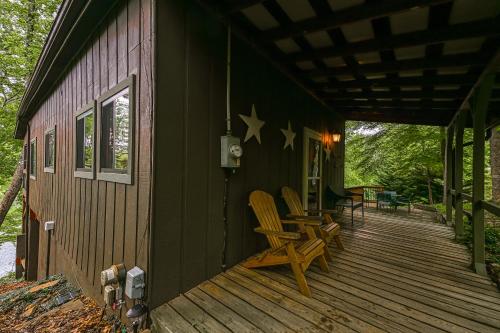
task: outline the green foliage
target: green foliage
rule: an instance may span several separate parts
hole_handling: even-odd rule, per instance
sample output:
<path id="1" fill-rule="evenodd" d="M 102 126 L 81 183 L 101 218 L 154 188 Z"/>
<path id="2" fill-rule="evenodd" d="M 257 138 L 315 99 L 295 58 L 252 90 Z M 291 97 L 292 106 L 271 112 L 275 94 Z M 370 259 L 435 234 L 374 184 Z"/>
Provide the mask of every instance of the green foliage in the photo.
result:
<path id="1" fill-rule="evenodd" d="M 0 132 L 0 201 L 6 188 L 9 184 L 19 159 L 22 148 L 22 141 L 13 139 L 13 135 L 16 123 L 16 114 L 28 79 L 35 65 L 53 21 L 58 6 L 62 0 L 0 0 Z M 7 219 L 3 224 L 0 231 L 0 242 L 7 239 L 11 240 L 13 233 L 17 231 L 20 220 L 20 205 L 18 201 L 7 215 Z"/>
<path id="2" fill-rule="evenodd" d="M 355 122 L 346 122 L 346 144 L 345 179 L 346 187 L 362 185 L 384 185 L 387 189 L 394 190 L 416 202 L 429 203 L 432 196 L 432 203 L 441 202 L 443 194 L 443 179 L 444 161 L 443 154 L 444 132 L 440 127 L 411 125 Z M 472 186 L 472 145 L 464 147 L 464 190 Z M 486 199 L 491 196 L 491 175 L 489 165 L 489 144 L 487 144 L 485 158 Z M 464 142 L 472 142 L 472 131 L 468 128 L 464 134 Z"/>
<path id="3" fill-rule="evenodd" d="M 429 187 L 430 187 L 434 201 L 442 196 L 442 181 L 443 165 L 441 155 L 441 133 L 438 127 L 408 125 L 352 122 L 347 122 L 346 162 L 346 186 L 379 184 L 406 196 L 414 201 L 429 202 Z"/>
<path id="4" fill-rule="evenodd" d="M 486 262 L 496 263 L 500 264 L 500 230 L 491 225 L 485 225 L 485 242 Z M 466 245 L 471 251 L 472 249 L 473 233 L 471 223 L 464 223 L 464 237 L 459 241 Z"/>
<path id="5" fill-rule="evenodd" d="M 11 208 L 6 216 L 4 221 L 0 228 L 0 244 L 7 241 L 15 242 L 17 234 L 21 233 L 22 209 L 21 201 L 19 195 L 14 202 Z M 5 189 L 0 184 L 0 198 L 2 198 Z"/>

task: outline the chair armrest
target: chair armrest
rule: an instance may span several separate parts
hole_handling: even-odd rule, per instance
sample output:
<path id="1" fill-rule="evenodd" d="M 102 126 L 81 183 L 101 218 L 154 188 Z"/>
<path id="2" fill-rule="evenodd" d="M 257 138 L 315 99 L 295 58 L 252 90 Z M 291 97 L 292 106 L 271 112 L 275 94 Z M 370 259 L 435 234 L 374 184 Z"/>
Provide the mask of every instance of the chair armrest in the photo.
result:
<path id="1" fill-rule="evenodd" d="M 298 220 L 321 220 L 324 218 L 321 216 L 315 216 L 301 215 L 287 214 L 286 217 L 291 219 Z"/>
<path id="2" fill-rule="evenodd" d="M 333 214 L 337 214 L 338 212 L 337 210 L 333 209 L 308 209 L 303 211 L 307 212 L 318 213 Z"/>
<path id="3" fill-rule="evenodd" d="M 261 227 L 256 227 L 258 228 L 254 228 L 254 231 L 260 233 L 270 236 L 274 236 L 279 238 L 293 240 L 297 240 L 301 238 L 301 237 L 300 233 L 292 232 L 274 231 L 262 229 Z"/>
<path id="4" fill-rule="evenodd" d="M 322 220 L 314 219 L 302 219 L 298 220 L 282 220 L 280 221 L 284 224 L 301 224 L 315 226 L 321 226 L 322 222 Z M 303 218 L 307 218 L 307 216 L 306 216 Z"/>

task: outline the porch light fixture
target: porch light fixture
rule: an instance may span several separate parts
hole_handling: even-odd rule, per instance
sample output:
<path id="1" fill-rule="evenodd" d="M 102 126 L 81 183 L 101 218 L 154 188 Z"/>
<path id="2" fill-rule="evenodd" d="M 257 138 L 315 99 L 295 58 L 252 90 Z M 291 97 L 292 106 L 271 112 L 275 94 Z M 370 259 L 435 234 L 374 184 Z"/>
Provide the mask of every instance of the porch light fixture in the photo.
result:
<path id="1" fill-rule="evenodd" d="M 341 141 L 341 134 L 337 133 L 332 133 L 334 134 L 331 134 L 332 141 L 333 143 L 337 143 Z"/>
<path id="2" fill-rule="evenodd" d="M 332 149 L 334 144 L 340 142 L 341 140 L 341 134 L 337 133 L 331 133 L 327 132 L 322 135 L 322 141 L 324 146 L 328 149 Z"/>

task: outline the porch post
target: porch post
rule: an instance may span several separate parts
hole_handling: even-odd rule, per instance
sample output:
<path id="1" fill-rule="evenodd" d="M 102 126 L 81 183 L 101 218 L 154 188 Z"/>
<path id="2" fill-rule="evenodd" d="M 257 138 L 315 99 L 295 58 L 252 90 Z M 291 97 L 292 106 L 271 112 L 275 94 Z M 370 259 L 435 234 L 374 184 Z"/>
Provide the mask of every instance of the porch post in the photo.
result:
<path id="1" fill-rule="evenodd" d="M 452 163 L 453 153 L 452 149 L 453 139 L 453 124 L 450 124 L 447 129 L 446 138 L 445 163 L 445 189 L 444 187 L 445 192 L 446 214 L 446 223 L 449 225 L 452 221 L 452 196 L 450 191 L 452 186 L 452 174 L 453 172 L 452 167 L 453 167 Z"/>
<path id="2" fill-rule="evenodd" d="M 472 197 L 473 241 L 473 267 L 478 274 L 487 275 L 485 264 L 485 241 L 484 218 L 484 211 L 482 207 L 482 202 L 484 198 L 485 137 L 485 123 L 489 100 L 494 82 L 494 75 L 491 74 L 485 77 L 474 96 L 472 105 L 473 121 L 473 178 Z"/>
<path id="3" fill-rule="evenodd" d="M 456 239 L 460 239 L 463 235 L 464 228 L 463 223 L 463 199 L 462 195 L 463 187 L 463 142 L 465 119 L 465 115 L 463 110 L 460 109 L 455 128 L 455 183 L 455 191 L 456 195 L 455 200 L 455 233 Z"/>

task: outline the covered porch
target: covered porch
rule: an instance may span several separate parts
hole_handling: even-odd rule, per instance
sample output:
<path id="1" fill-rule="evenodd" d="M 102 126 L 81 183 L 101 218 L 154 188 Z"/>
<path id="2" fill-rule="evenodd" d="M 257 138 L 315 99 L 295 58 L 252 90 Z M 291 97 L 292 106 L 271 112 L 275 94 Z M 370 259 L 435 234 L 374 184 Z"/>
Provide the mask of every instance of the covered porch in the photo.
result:
<path id="1" fill-rule="evenodd" d="M 411 214 L 392 214 L 367 207 L 364 220 L 357 218 L 352 226 L 347 214 L 339 219 L 345 250 L 340 250 L 332 243 L 328 245 L 333 256 L 328 274 L 314 264 L 305 273 L 313 298 L 301 295 L 289 266 L 250 270 L 237 265 L 215 276 L 153 310 L 152 315 L 154 326 L 159 332 L 299 332 L 346 331 L 369 332 L 378 331 L 401 332 L 499 332 L 500 293 L 484 272 L 484 209 L 498 213 L 498 206 L 484 201 L 484 165 L 479 162 L 484 156 L 485 133 L 499 124 L 498 102 L 499 88 L 497 76 L 500 60 L 498 49 L 500 7 L 493 1 L 483 1 L 481 7 L 472 1 L 312 1 L 207 1 L 199 0 L 200 4 L 230 27 L 230 33 L 245 41 L 286 78 L 343 119 L 425 125 L 448 126 L 446 193 L 449 213 L 453 203 L 470 197 L 474 205 L 474 257 L 454 239 L 461 234 L 462 220 L 454 227 L 434 223 L 429 213 L 412 210 Z M 465 127 L 474 127 L 474 187 L 472 196 L 466 194 L 460 186 L 458 163 L 452 167 L 451 159 L 460 160 L 460 146 L 453 152 L 453 136 L 462 134 Z M 232 205 L 245 212 L 249 191 L 265 189 L 274 195 L 284 183 L 277 184 L 280 173 L 271 168 L 267 179 L 251 188 L 245 188 L 243 205 Z M 343 151 L 331 163 L 340 169 L 344 168 Z M 227 221 L 229 226 L 241 226 L 241 218 Z M 256 224 L 254 215 L 248 213 L 247 218 L 253 228 Z M 313 116 L 309 113 L 299 111 L 306 121 Z M 248 166 L 259 166 L 258 159 L 248 161 Z M 450 212 L 447 217 L 448 225 L 453 223 Z M 310 195 L 306 187 L 296 188 Z M 321 207 L 322 188 L 318 200 Z M 284 164 L 285 171 L 293 164 Z"/>
<path id="2" fill-rule="evenodd" d="M 455 236 L 452 227 L 434 223 L 429 213 L 415 210 L 409 215 L 403 212 L 399 214 L 387 213 L 370 208 L 365 211 L 365 223 L 357 222 L 352 227 L 349 218 L 340 219 L 345 250 L 340 251 L 331 243 L 330 250 L 334 257 L 329 273 L 324 273 L 316 266 L 311 267 L 305 274 L 312 292 L 312 299 L 298 293 L 292 271 L 288 268 L 249 270 L 238 265 L 197 286 L 153 311 L 154 327 L 160 332 L 298 332 L 348 331 L 369 332 L 389 331 L 394 332 L 498 332 L 500 328 L 500 295 L 489 278 L 478 275 L 469 268 L 471 260 L 466 248 L 453 241 Z"/>

